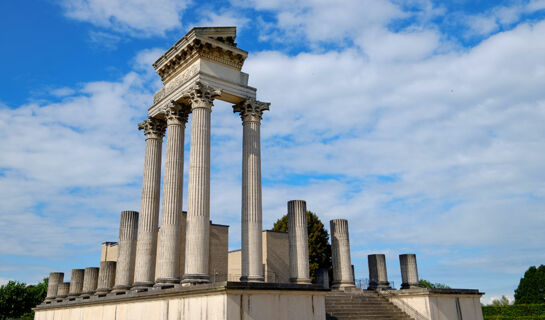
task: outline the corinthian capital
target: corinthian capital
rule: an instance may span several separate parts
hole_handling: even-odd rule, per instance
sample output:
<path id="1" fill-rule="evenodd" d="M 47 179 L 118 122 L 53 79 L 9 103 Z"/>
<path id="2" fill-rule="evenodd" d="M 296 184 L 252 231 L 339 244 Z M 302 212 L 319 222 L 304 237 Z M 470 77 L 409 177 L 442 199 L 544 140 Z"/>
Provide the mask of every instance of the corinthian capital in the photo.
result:
<path id="1" fill-rule="evenodd" d="M 213 99 L 221 95 L 221 90 L 216 88 L 211 87 L 200 82 L 198 82 L 190 88 L 182 97 L 187 98 L 191 101 L 191 110 L 198 108 L 205 108 L 211 110 L 213 103 Z"/>
<path id="2" fill-rule="evenodd" d="M 167 121 L 167 125 L 171 124 L 184 125 L 186 124 L 188 120 L 189 106 L 183 104 L 172 100 L 167 104 L 164 108 L 165 117 Z"/>
<path id="3" fill-rule="evenodd" d="M 144 130 L 144 135 L 145 133 L 146 138 L 155 138 L 162 139 L 165 133 L 166 124 L 164 120 L 151 117 L 146 120 L 138 124 L 138 129 L 140 130 Z"/>
<path id="4" fill-rule="evenodd" d="M 258 101 L 252 98 L 249 98 L 244 101 L 238 104 L 233 106 L 233 113 L 239 112 L 242 120 L 245 121 L 260 121 L 262 118 L 263 111 L 269 110 L 270 103 Z"/>

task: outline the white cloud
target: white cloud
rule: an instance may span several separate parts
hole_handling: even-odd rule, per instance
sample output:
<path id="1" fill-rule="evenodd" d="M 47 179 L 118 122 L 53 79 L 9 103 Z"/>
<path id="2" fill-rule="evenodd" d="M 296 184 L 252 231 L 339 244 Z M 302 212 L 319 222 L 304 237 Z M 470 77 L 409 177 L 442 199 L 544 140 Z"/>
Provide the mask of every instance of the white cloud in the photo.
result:
<path id="1" fill-rule="evenodd" d="M 500 30 L 500 27 L 506 28 L 518 23 L 525 14 L 531 14 L 539 11 L 545 9 L 545 1 L 541 0 L 531 0 L 533 1 L 516 2 L 508 6 L 502 5 L 496 6 L 484 13 L 473 15 L 466 15 L 460 18 L 469 28 L 469 36 L 486 36 Z"/>
<path id="2" fill-rule="evenodd" d="M 71 95 L 76 92 L 72 88 L 64 87 L 62 88 L 58 88 L 53 90 L 52 89 L 50 93 L 55 96 L 59 97 L 63 97 Z"/>
<path id="3" fill-rule="evenodd" d="M 350 50 L 320 54 L 302 54 L 292 57 L 274 52 L 263 52 L 248 59 L 247 70 L 262 100 L 272 101 L 271 111 L 264 116 L 263 137 L 264 178 L 281 181 L 271 189 L 282 188 L 283 197 L 267 188 L 263 199 L 273 198 L 276 204 L 265 211 L 268 217 L 282 209 L 287 196 L 299 194 L 324 217 L 345 216 L 353 223 L 355 245 L 388 241 L 422 246 L 433 245 L 473 247 L 499 245 L 515 248 L 532 244 L 536 250 L 541 251 L 545 187 L 542 167 L 545 157 L 540 151 L 544 148 L 545 97 L 541 89 L 545 84 L 545 68 L 542 57 L 545 53 L 545 22 L 534 26 L 523 25 L 512 31 L 499 34 L 466 53 L 450 53 L 414 62 L 374 63 Z M 301 187 L 292 185 L 290 174 L 318 177 Z M 393 176 L 391 183 L 372 179 L 378 176 Z"/>
<path id="4" fill-rule="evenodd" d="M 212 10 L 206 11 L 205 15 L 195 26 L 203 27 L 225 26 L 236 26 L 238 31 L 244 28 L 249 21 L 249 19 L 239 14 L 234 11 L 225 11 L 217 13 Z"/>
<path id="5" fill-rule="evenodd" d="M 156 35 L 163 35 L 165 31 L 181 27 L 181 11 L 186 8 L 188 1 L 178 0 L 162 0 L 156 1 L 134 0 L 66 0 L 62 2 L 66 16 L 73 19 L 90 23 L 101 28 L 106 28 L 119 33 L 128 33 L 132 35 L 144 37 Z"/>
<path id="6" fill-rule="evenodd" d="M 157 56 L 157 50 L 146 50 L 135 57 L 135 68 L 138 72 L 130 72 L 118 81 L 85 83 L 80 89 L 63 88 L 61 93 L 70 95 L 55 103 L 34 103 L 11 109 L 3 106 L 0 118 L 0 132 L 5 138 L 0 165 L 0 196 L 3 206 L 0 222 L 0 232 L 4 237 L 0 244 L 0 251 L 4 255 L 20 255 L 53 257 L 94 247 L 102 241 L 115 239 L 118 211 L 139 208 L 139 179 L 142 169 L 143 142 L 142 133 L 137 131 L 136 123 L 145 117 L 147 106 L 153 100 L 149 88 L 155 86 L 149 70 L 142 68 L 142 63 L 149 64 L 153 55 Z"/>

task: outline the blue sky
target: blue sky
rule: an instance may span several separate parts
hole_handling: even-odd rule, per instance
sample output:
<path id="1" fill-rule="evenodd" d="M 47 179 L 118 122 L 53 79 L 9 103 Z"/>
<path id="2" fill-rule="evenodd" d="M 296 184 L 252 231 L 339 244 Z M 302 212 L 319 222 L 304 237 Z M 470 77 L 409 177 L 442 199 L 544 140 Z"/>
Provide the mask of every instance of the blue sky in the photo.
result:
<path id="1" fill-rule="evenodd" d="M 5 50 L 0 50 L 0 136 L 0 282 L 15 279 L 34 283 L 54 271 L 98 265 L 100 242 L 116 240 L 120 210 L 138 210 L 145 141 L 135 124 L 145 118 L 153 93 L 162 85 L 150 64 L 193 26 L 237 25 L 237 45 L 250 53 L 243 70 L 250 74 L 250 84 L 258 89 L 258 99 L 271 102 L 271 111 L 264 115 L 262 134 L 264 228 L 269 228 L 286 210 L 286 201 L 299 198 L 326 223 L 333 218 L 348 218 L 351 234 L 352 256 L 357 278 L 367 278 L 367 253 L 386 253 L 390 279 L 400 285 L 398 253 L 416 252 L 421 278 L 455 287 L 477 288 L 487 293 L 484 301 L 503 295 L 512 296 L 521 274 L 530 266 L 545 263 L 545 83 L 545 1 L 412 1 L 345 0 L 334 2 L 316 0 L 290 1 L 125 1 L 77 0 L 73 1 L 1 1 L 0 40 Z M 230 248 L 239 247 L 241 140 L 241 123 L 228 104 L 217 102 L 212 115 L 212 221 L 230 225 Z"/>

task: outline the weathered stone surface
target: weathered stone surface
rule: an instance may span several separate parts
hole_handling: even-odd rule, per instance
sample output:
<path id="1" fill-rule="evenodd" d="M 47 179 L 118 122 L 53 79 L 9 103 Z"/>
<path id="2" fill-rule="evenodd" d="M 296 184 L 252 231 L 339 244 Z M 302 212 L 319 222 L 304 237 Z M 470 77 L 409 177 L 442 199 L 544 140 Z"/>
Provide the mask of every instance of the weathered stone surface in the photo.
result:
<path id="1" fill-rule="evenodd" d="M 156 284 L 159 285 L 166 283 L 180 283 L 180 277 L 179 271 L 180 233 L 182 214 L 183 182 L 184 146 L 185 126 L 188 120 L 188 106 L 172 101 L 165 110 L 165 114 L 167 121 L 167 142 L 163 183 L 162 215 L 161 216 L 161 227 L 159 231 L 159 243 L 157 257 Z"/>
<path id="2" fill-rule="evenodd" d="M 84 274 L 84 278 L 82 291 L 82 295 L 86 295 L 87 296 L 93 294 L 96 290 L 98 282 L 98 280 L 99 268 L 95 267 L 87 267 L 89 268 L 85 268 Z"/>
<path id="3" fill-rule="evenodd" d="M 73 269 L 71 275 L 69 291 L 68 295 L 71 296 L 77 296 L 81 294 L 82 293 L 84 277 L 84 269 Z"/>
<path id="4" fill-rule="evenodd" d="M 192 120 L 190 154 L 190 161 L 188 191 L 188 205 L 185 255 L 192 259 L 185 259 L 185 267 L 184 282 L 195 283 L 209 282 L 209 237 L 210 203 L 210 158 L 211 114 L 214 98 L 220 95 L 220 91 L 201 84 L 197 84 L 187 92 L 186 97 L 190 100 L 192 113 Z"/>
<path id="5" fill-rule="evenodd" d="M 418 288 L 419 286 L 419 281 L 416 256 L 415 254 L 402 254 L 399 255 L 401 274 L 402 280 L 401 289 L 405 289 Z"/>
<path id="6" fill-rule="evenodd" d="M 306 208 L 306 202 L 302 200 L 292 200 L 288 202 L 288 224 L 289 246 L 290 276 L 290 282 L 299 283 L 310 283 L 309 270 L 308 238 Z"/>
<path id="7" fill-rule="evenodd" d="M 63 282 L 64 277 L 64 273 L 58 272 L 51 272 L 49 276 L 48 284 L 48 288 L 46 298 L 46 300 L 52 300 L 57 296 L 58 286 L 59 284 Z"/>
<path id="8" fill-rule="evenodd" d="M 133 283 L 135 263 L 138 228 L 138 223 L 139 213 L 136 211 L 122 211 L 121 215 L 119 232 L 118 255 L 117 259 L 115 283 L 114 289 L 118 291 L 130 289 Z"/>
<path id="9" fill-rule="evenodd" d="M 264 274 L 262 262 L 263 257 L 262 248 L 262 202 L 261 169 L 260 126 L 263 111 L 268 110 L 270 104 L 257 101 L 254 99 L 247 99 L 247 100 L 233 107 L 234 112 L 239 112 L 242 120 L 243 130 L 242 183 L 241 228 L 242 249 L 241 281 L 248 281 L 259 282 L 264 281 Z"/>
<path id="10" fill-rule="evenodd" d="M 70 282 L 63 282 L 58 284 L 57 294 L 56 297 L 59 298 L 64 298 L 68 296 L 70 286 Z"/>
<path id="11" fill-rule="evenodd" d="M 157 249 L 157 239 L 160 193 L 161 169 L 162 141 L 165 130 L 165 124 L 164 120 L 154 118 L 151 118 L 139 124 L 139 129 L 143 129 L 146 136 L 146 145 L 142 191 L 141 205 L 135 263 L 135 270 L 133 288 L 151 287 L 154 283 L 156 253 Z"/>
<path id="12" fill-rule="evenodd" d="M 339 289 L 349 287 L 355 287 L 351 264 L 350 248 L 348 224 L 347 220 L 343 219 L 335 219 L 330 221 L 331 240 L 332 252 L 333 276 L 332 289 Z"/>
<path id="13" fill-rule="evenodd" d="M 448 320 L 452 319 L 475 320 L 483 320 L 480 298 L 483 294 L 479 290 L 465 289 L 446 289 L 424 288 L 414 288 L 416 289 L 396 290 L 383 290 L 379 291 L 380 295 L 386 298 L 414 319 L 429 319 Z"/>
<path id="14" fill-rule="evenodd" d="M 390 289 L 390 285 L 388 281 L 385 254 L 373 254 L 368 256 L 369 276 L 369 284 L 368 289 L 373 290 Z"/>
<path id="15" fill-rule="evenodd" d="M 111 291 L 115 283 L 116 266 L 116 262 L 110 261 L 101 262 L 99 271 L 98 278 L 97 288 L 95 294 L 105 294 Z"/>

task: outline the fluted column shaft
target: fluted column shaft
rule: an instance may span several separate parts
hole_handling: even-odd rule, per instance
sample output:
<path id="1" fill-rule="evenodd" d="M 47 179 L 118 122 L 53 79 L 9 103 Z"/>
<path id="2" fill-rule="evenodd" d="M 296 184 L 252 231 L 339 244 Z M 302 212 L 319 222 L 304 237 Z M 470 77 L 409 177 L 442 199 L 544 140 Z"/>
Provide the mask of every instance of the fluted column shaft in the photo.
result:
<path id="1" fill-rule="evenodd" d="M 115 282 L 114 289 L 120 291 L 129 289 L 133 283 L 134 277 L 134 272 L 136 253 L 136 246 L 138 230 L 138 223 L 139 213 L 135 211 L 122 211 L 121 215 L 119 232 L 118 253 Z"/>
<path id="2" fill-rule="evenodd" d="M 115 282 L 116 266 L 116 261 L 102 261 L 100 265 L 96 294 L 107 293 L 112 290 Z"/>
<path id="3" fill-rule="evenodd" d="M 64 298 L 68 296 L 70 286 L 70 282 L 63 282 L 58 284 L 57 293 L 57 298 Z"/>
<path id="4" fill-rule="evenodd" d="M 53 272 L 49 274 L 48 284 L 48 288 L 47 293 L 46 300 L 52 300 L 57 296 L 58 286 L 59 284 L 63 282 L 64 277 L 64 273 L 58 272 Z"/>
<path id="5" fill-rule="evenodd" d="M 263 267 L 262 238 L 262 201 L 261 168 L 260 127 L 263 111 L 268 109 L 269 104 L 260 102 L 253 99 L 248 99 L 242 103 L 234 106 L 234 112 L 240 112 L 243 128 L 242 182 L 241 227 L 241 238 L 242 242 L 241 255 L 241 281 L 261 282 L 264 281 Z"/>
<path id="6" fill-rule="evenodd" d="M 188 191 L 188 204 L 186 242 L 186 252 L 184 282 L 192 283 L 209 282 L 209 277 L 208 271 L 209 255 L 210 185 L 210 158 L 211 114 L 213 103 L 213 97 L 218 96 L 219 92 L 198 83 L 197 86 L 191 89 L 186 95 L 191 101 L 192 119 L 190 154 L 190 161 Z"/>
<path id="7" fill-rule="evenodd" d="M 402 280 L 401 289 L 406 289 L 415 288 L 419 287 L 419 281 L 416 256 L 415 254 L 402 254 L 399 255 L 401 274 Z"/>
<path id="8" fill-rule="evenodd" d="M 354 280 L 351 267 L 350 246 L 349 239 L 348 222 L 344 219 L 335 219 L 330 221 L 331 240 L 332 250 L 333 277 L 332 288 L 335 289 L 354 286 Z"/>
<path id="9" fill-rule="evenodd" d="M 164 121 L 150 117 L 149 119 L 139 124 L 139 129 L 143 129 L 146 136 L 146 145 L 141 204 L 136 252 L 134 278 L 134 287 L 148 287 L 154 285 L 155 265 L 157 242 L 157 236 L 159 209 L 160 191 L 161 167 L 162 140 L 164 135 L 165 125 Z"/>
<path id="10" fill-rule="evenodd" d="M 306 202 L 301 200 L 293 200 L 288 202 L 288 226 L 289 250 L 290 282 L 299 283 L 310 283 L 309 270 L 308 234 L 306 208 Z"/>
<path id="11" fill-rule="evenodd" d="M 69 291 L 68 295 L 71 296 L 78 296 L 82 293 L 84 277 L 84 269 L 73 269 L 71 275 Z"/>
<path id="12" fill-rule="evenodd" d="M 384 254 L 372 254 L 368 255 L 369 277 L 369 285 L 368 289 L 374 290 L 375 289 L 389 289 L 390 287 L 388 280 L 387 273 L 386 260 Z"/>
<path id="13" fill-rule="evenodd" d="M 98 282 L 98 280 L 99 268 L 95 267 L 87 267 L 89 268 L 85 268 L 84 275 L 83 287 L 82 291 L 82 295 L 89 295 L 93 294 L 96 290 Z"/>
<path id="14" fill-rule="evenodd" d="M 160 238 L 157 257 L 158 261 L 158 269 L 156 272 L 156 284 L 169 283 L 179 283 L 180 279 L 179 268 L 180 242 L 180 233 L 182 210 L 183 188 L 184 137 L 186 124 L 188 119 L 187 109 L 180 104 L 172 101 L 165 111 L 167 122 L 167 140 L 163 189 L 162 209 L 161 224 L 159 232 L 159 238 Z"/>

